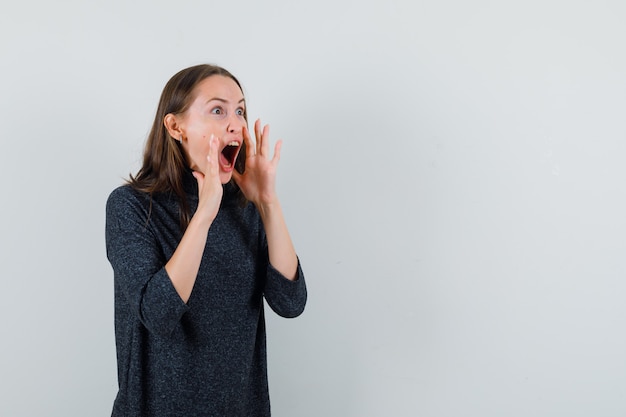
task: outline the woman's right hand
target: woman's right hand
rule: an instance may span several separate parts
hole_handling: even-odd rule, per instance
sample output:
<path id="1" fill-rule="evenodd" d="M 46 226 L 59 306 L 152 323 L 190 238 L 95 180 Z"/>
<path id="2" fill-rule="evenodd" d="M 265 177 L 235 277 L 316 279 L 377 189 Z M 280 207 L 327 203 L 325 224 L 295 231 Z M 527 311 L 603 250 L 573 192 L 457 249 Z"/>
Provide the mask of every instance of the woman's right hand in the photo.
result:
<path id="1" fill-rule="evenodd" d="M 197 209 L 192 217 L 186 230 L 174 253 L 165 266 L 166 271 L 182 301 L 187 303 L 194 286 L 206 244 L 209 229 L 219 210 L 223 193 L 223 188 L 219 176 L 218 153 L 219 140 L 211 134 L 209 150 L 205 172 L 194 171 L 193 175 L 197 179 L 199 200 Z"/>
<path id="2" fill-rule="evenodd" d="M 201 216 L 202 220 L 212 223 L 218 213 L 223 193 L 223 188 L 220 179 L 219 171 L 218 154 L 219 139 L 212 134 L 210 138 L 210 142 L 209 153 L 207 157 L 207 168 L 204 174 L 198 171 L 194 171 L 193 174 L 198 183 L 198 187 L 199 201 L 197 210 L 193 217 Z"/>

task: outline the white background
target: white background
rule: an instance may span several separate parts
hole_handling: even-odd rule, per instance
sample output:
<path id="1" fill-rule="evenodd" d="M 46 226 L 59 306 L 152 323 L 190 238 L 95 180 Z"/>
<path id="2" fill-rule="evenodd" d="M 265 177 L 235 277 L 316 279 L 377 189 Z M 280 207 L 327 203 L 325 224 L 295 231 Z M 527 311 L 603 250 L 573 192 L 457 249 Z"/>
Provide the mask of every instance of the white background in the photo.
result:
<path id="1" fill-rule="evenodd" d="M 163 84 L 178 70 L 199 63 L 217 63 L 232 71 L 244 85 L 251 121 L 258 117 L 272 125 L 273 139 L 285 139 L 279 173 L 279 191 L 308 281 L 310 299 L 303 317 L 287 321 L 268 313 L 269 371 L 274 416 L 380 416 L 626 416 L 626 186 L 626 3 L 622 1 L 490 1 L 482 0 L 290 1 L 37 1 L 3 2 L 0 14 L 1 229 L 0 352 L 0 415 L 5 416 L 109 416 L 116 391 L 112 273 L 104 251 L 104 205 L 109 192 L 136 170 Z"/>

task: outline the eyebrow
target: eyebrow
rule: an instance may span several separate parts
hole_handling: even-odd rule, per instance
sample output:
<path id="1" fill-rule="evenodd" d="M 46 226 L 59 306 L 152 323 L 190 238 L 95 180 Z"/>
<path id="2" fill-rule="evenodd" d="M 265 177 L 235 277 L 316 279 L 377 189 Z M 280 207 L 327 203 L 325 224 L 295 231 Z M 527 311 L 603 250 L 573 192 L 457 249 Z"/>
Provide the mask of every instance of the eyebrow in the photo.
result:
<path id="1" fill-rule="evenodd" d="M 224 103 L 228 103 L 228 100 L 223 99 L 218 97 L 214 97 L 206 101 L 206 103 L 208 103 L 212 101 L 218 101 Z M 239 103 L 245 103 L 245 98 L 242 98 L 242 99 L 237 102 Z"/>

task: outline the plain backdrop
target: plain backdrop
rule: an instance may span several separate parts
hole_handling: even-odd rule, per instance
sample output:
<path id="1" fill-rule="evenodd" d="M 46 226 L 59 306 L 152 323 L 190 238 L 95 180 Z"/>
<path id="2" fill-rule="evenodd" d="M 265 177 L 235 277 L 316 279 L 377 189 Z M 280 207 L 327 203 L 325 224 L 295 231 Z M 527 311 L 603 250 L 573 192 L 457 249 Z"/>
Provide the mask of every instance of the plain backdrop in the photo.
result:
<path id="1" fill-rule="evenodd" d="M 626 416 L 626 163 L 626 5 L 625 1 L 535 0 L 235 1 L 26 1 L 4 1 L 0 10 L 0 193 L 1 338 L 0 349 L 0 416 L 109 416 L 117 385 L 113 318 L 113 277 L 104 249 L 104 208 L 107 195 L 137 168 L 162 87 L 180 69 L 200 63 L 215 63 L 230 69 L 243 83 L 251 120 L 260 117 L 272 126 L 272 138 L 284 140 L 278 188 L 309 286 L 309 302 L 303 317 L 288 321 L 268 312 L 269 376 L 274 416 L 410 417 Z"/>

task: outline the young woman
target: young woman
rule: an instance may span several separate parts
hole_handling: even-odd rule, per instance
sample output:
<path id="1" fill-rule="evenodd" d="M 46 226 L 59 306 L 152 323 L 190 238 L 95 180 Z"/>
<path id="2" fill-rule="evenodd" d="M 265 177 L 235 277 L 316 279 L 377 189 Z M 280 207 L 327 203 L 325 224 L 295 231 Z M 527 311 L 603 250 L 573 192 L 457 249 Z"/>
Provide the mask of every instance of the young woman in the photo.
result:
<path id="1" fill-rule="evenodd" d="M 115 300 L 115 324 L 119 390 L 113 406 L 113 416 L 270 416 L 270 406 L 268 392 L 263 297 L 276 313 L 284 317 L 296 317 L 303 311 L 307 295 L 303 274 L 287 229 L 275 188 L 276 171 L 280 156 L 281 142 L 276 143 L 272 157 L 269 142 L 269 127 L 254 123 L 254 141 L 247 127 L 246 103 L 239 81 L 225 69 L 209 65 L 199 65 L 181 71 L 172 77 L 163 90 L 152 129 L 147 140 L 142 167 L 129 182 L 113 191 L 107 201 L 106 218 L 106 249 L 114 274 Z"/>

